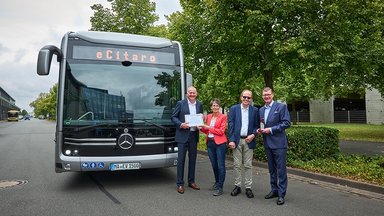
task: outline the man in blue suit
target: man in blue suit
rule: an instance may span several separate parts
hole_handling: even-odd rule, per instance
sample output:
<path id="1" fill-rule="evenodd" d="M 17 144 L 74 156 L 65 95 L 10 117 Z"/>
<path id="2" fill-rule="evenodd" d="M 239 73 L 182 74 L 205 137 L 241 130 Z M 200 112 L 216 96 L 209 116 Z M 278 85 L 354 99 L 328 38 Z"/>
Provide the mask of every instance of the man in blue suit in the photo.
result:
<path id="1" fill-rule="evenodd" d="M 197 145 L 199 138 L 199 131 L 197 127 L 190 127 L 188 123 L 189 122 L 185 122 L 185 115 L 190 114 L 203 114 L 203 107 L 201 103 L 196 100 L 197 95 L 197 91 L 195 87 L 191 86 L 187 88 L 187 99 L 182 100 L 177 102 L 175 109 L 172 114 L 171 119 L 176 126 L 176 131 L 175 140 L 178 146 L 178 152 L 177 175 L 177 189 L 178 193 L 183 194 L 185 190 L 184 185 L 184 170 L 186 153 L 188 150 L 188 155 L 189 161 L 188 166 L 188 186 L 196 190 L 200 190 L 199 186 L 195 182 L 195 168 L 197 153 Z"/>
<path id="2" fill-rule="evenodd" d="M 235 177 L 235 187 L 231 193 L 232 196 L 236 196 L 241 193 L 241 188 L 243 176 L 242 175 L 242 167 L 244 167 L 244 184 L 246 196 L 250 199 L 254 197 L 251 187 L 252 187 L 252 168 L 253 150 L 256 146 L 255 135 L 257 131 L 259 122 L 258 117 L 258 109 L 251 105 L 252 97 L 252 92 L 249 90 L 244 90 L 239 97 L 242 103 L 234 105 L 230 108 L 229 115 L 229 142 L 228 146 L 233 149 L 233 153 Z"/>
<path id="3" fill-rule="evenodd" d="M 265 199 L 270 199 L 278 196 L 277 204 L 281 205 L 285 203 L 284 196 L 285 198 L 287 187 L 287 172 L 286 167 L 287 147 L 288 143 L 285 131 L 291 125 L 290 115 L 286 105 L 281 103 L 275 102 L 273 99 L 274 96 L 272 88 L 267 87 L 262 90 L 262 96 L 266 106 L 261 107 L 259 111 L 260 127 L 258 133 L 263 135 L 264 146 L 268 162 L 268 166 L 270 175 L 270 179 L 271 191 L 265 197 Z"/>

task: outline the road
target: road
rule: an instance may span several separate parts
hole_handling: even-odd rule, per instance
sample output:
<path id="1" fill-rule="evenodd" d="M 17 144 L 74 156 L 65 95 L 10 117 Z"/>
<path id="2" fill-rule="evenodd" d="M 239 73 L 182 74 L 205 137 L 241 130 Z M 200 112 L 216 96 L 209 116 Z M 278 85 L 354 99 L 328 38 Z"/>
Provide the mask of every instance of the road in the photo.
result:
<path id="1" fill-rule="evenodd" d="M 232 161 L 227 161 L 227 177 L 224 188 L 224 195 L 215 198 L 208 189 L 213 184 L 213 179 L 209 159 L 203 154 L 198 155 L 196 179 L 202 189 L 196 192 L 187 187 L 184 195 L 177 193 L 175 184 L 176 172 L 174 168 L 132 171 L 126 172 L 54 173 L 54 136 L 55 124 L 45 120 L 33 119 L 29 121 L 11 122 L 0 122 L 0 186 L 0 216 L 35 215 L 41 216 L 48 215 L 62 216 L 75 215 L 111 215 L 115 216 L 124 215 L 187 215 L 216 215 L 283 215 L 288 216 L 357 215 L 381 215 L 384 211 L 384 199 L 375 199 L 369 196 L 363 196 L 344 190 L 342 186 L 311 181 L 290 174 L 285 206 L 276 206 L 276 200 L 266 200 L 262 197 L 269 192 L 267 169 L 255 166 L 254 173 L 254 183 L 253 188 L 256 198 L 248 199 L 243 192 L 237 197 L 231 197 L 230 192 L 233 186 L 233 170 L 231 166 Z M 22 183 L 19 185 L 12 185 L 16 182 Z"/>
<path id="2" fill-rule="evenodd" d="M 339 145 L 342 152 L 350 154 L 358 154 L 362 155 L 375 156 L 384 155 L 384 143 L 382 142 L 374 142 L 358 141 L 354 141 L 340 140 Z"/>

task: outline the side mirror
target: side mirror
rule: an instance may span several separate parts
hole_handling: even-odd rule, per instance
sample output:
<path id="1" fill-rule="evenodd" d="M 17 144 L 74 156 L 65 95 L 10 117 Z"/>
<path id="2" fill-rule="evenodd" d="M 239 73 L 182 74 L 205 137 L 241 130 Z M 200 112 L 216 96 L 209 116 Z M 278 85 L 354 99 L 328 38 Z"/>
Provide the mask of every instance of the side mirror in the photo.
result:
<path id="1" fill-rule="evenodd" d="M 61 53 L 60 49 L 55 46 L 51 45 L 47 45 L 49 46 L 45 46 L 39 51 L 37 63 L 37 73 L 40 75 L 48 75 L 50 70 L 51 61 L 52 61 L 53 54 L 56 54 L 57 56 L 57 61 L 60 61 L 61 57 Z"/>

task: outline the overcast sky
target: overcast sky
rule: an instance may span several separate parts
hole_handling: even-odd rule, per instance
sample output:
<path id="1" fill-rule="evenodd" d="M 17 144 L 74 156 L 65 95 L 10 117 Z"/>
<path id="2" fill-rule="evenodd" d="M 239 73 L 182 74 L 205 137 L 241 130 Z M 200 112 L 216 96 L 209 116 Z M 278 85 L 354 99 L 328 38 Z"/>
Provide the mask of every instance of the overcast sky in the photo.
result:
<path id="1" fill-rule="evenodd" d="M 52 60 L 51 71 L 48 76 L 39 76 L 36 72 L 36 64 L 38 52 L 44 45 L 52 44 L 60 47 L 61 38 L 66 32 L 71 31 L 88 30 L 91 26 L 89 19 L 93 14 L 90 6 L 97 3 L 101 3 L 106 7 L 110 8 L 110 4 L 105 0 L 38 0 L 34 1 L 16 0 L 0 0 L 0 86 L 15 100 L 18 107 L 29 112 L 34 110 L 28 105 L 36 99 L 41 92 L 48 92 L 53 85 L 58 79 L 58 66 L 56 62 Z M 160 17 L 160 23 L 166 23 L 164 16 L 182 10 L 178 0 L 152 0 L 156 5 L 156 12 Z"/>

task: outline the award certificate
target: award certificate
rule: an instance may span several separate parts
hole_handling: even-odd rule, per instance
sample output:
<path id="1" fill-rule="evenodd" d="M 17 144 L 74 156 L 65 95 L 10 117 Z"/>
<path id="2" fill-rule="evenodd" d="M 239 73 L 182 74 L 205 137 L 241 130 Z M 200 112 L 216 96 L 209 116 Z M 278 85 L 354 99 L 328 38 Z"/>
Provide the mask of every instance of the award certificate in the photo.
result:
<path id="1" fill-rule="evenodd" d="M 189 122 L 188 123 L 190 127 L 204 125 L 203 118 L 204 117 L 200 114 L 188 114 L 190 115 L 185 115 L 185 122 Z"/>

